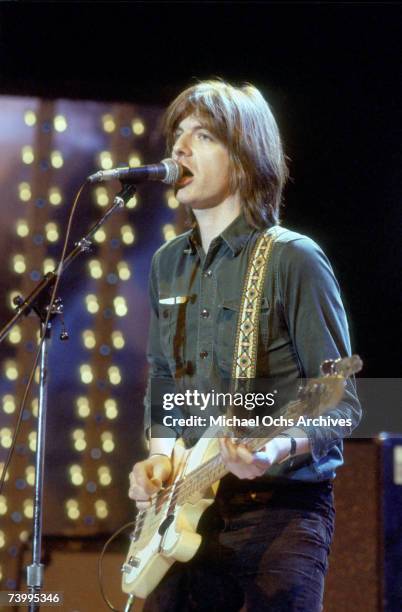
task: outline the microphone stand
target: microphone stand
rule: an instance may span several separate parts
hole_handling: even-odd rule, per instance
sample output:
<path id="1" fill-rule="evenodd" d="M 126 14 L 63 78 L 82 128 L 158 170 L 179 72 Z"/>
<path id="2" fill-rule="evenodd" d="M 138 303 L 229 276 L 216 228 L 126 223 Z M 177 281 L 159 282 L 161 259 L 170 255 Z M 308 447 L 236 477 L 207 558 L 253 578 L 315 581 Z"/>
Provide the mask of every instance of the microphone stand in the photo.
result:
<path id="1" fill-rule="evenodd" d="M 33 601 L 28 604 L 29 612 L 37 612 L 40 608 L 40 592 L 43 586 L 44 566 L 41 562 L 44 470 L 48 380 L 48 354 L 51 335 L 51 320 L 57 315 L 63 313 L 63 305 L 60 298 L 55 298 L 46 331 L 44 328 L 48 312 L 51 290 L 57 278 L 57 273 L 49 272 L 39 283 L 25 300 L 19 295 L 13 300 L 16 305 L 16 313 L 0 331 L 0 343 L 4 340 L 13 327 L 22 317 L 27 315 L 33 310 L 39 318 L 42 333 L 44 337 L 40 354 L 40 363 L 37 442 L 35 468 L 35 477 L 32 544 L 32 564 L 27 567 L 27 586 Z M 96 232 L 117 209 L 123 207 L 136 191 L 135 185 L 123 185 L 122 189 L 115 197 L 112 205 L 86 235 L 77 242 L 74 248 L 66 257 L 58 272 L 59 276 L 81 253 L 90 252 L 92 244 L 91 239 Z M 68 333 L 63 329 L 60 335 L 60 340 L 68 340 Z"/>

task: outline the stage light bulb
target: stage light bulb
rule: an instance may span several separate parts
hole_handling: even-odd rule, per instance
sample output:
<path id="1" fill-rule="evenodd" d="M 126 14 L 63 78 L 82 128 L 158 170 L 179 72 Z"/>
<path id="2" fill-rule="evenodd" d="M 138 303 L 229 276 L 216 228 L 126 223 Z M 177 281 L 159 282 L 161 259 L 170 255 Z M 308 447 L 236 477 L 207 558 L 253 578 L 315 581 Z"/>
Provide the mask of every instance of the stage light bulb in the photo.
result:
<path id="1" fill-rule="evenodd" d="M 31 188 L 30 184 L 27 182 L 21 182 L 18 186 L 19 197 L 21 201 L 26 202 L 30 200 L 32 195 Z"/>
<path id="2" fill-rule="evenodd" d="M 16 409 L 16 405 L 14 396 L 10 394 L 5 394 L 2 399 L 3 405 L 3 409 L 4 413 L 8 414 L 12 414 L 14 413 Z"/>
<path id="3" fill-rule="evenodd" d="M 61 204 L 62 202 L 62 196 L 59 188 L 57 187 L 53 187 L 49 190 L 49 194 L 48 196 L 50 204 L 57 206 Z"/>
<path id="4" fill-rule="evenodd" d="M 102 466 L 97 469 L 99 484 L 102 486 L 108 486 L 111 484 L 112 480 L 111 472 L 109 467 L 107 466 Z"/>
<path id="5" fill-rule="evenodd" d="M 13 270 L 18 274 L 23 274 L 26 270 L 25 256 L 22 254 L 17 254 L 13 256 L 12 263 Z"/>
<path id="6" fill-rule="evenodd" d="M 58 169 L 62 167 L 64 163 L 64 160 L 61 152 L 57 150 L 55 150 L 51 152 L 50 159 L 51 164 L 53 168 Z"/>
<path id="7" fill-rule="evenodd" d="M 29 235 L 29 226 L 26 220 L 24 219 L 19 219 L 16 224 L 16 232 L 19 237 L 25 237 Z"/>
<path id="8" fill-rule="evenodd" d="M 143 122 L 139 119 L 137 118 L 133 120 L 131 124 L 133 133 L 136 135 L 141 135 L 143 134 L 145 130 L 145 126 Z"/>
<path id="9" fill-rule="evenodd" d="M 31 451 L 34 452 L 36 451 L 36 447 L 37 437 L 36 431 L 33 431 L 29 433 L 28 438 L 28 444 Z"/>
<path id="10" fill-rule="evenodd" d="M 59 234 L 57 225 L 53 222 L 50 222 L 45 225 L 45 229 L 47 240 L 50 242 L 56 242 L 59 238 Z"/>
<path id="11" fill-rule="evenodd" d="M 92 259 L 94 260 L 90 260 L 88 264 L 90 276 L 95 279 L 99 279 L 102 277 L 103 273 L 101 262 L 98 260 Z"/>
<path id="12" fill-rule="evenodd" d="M 9 342 L 13 344 L 17 344 L 21 341 L 22 337 L 21 329 L 19 325 L 15 325 L 11 330 L 7 337 Z"/>
<path id="13" fill-rule="evenodd" d="M 138 154 L 136 153 L 131 153 L 129 157 L 128 165 L 131 167 L 137 167 L 141 165 L 141 160 Z"/>
<path id="14" fill-rule="evenodd" d="M 28 542 L 29 536 L 29 531 L 25 530 L 23 530 L 19 535 L 19 540 L 23 543 L 24 543 Z"/>
<path id="15" fill-rule="evenodd" d="M 39 405 L 38 398 L 34 398 L 31 403 L 32 416 L 37 417 L 38 415 L 38 411 Z"/>
<path id="16" fill-rule="evenodd" d="M 24 121 L 27 126 L 31 127 L 35 125 L 37 120 L 36 115 L 32 110 L 27 110 L 24 114 Z"/>
<path id="17" fill-rule="evenodd" d="M 82 337 L 84 346 L 88 349 L 93 349 L 96 345 L 96 340 L 95 333 L 91 330 L 84 330 L 82 333 Z"/>
<path id="18" fill-rule="evenodd" d="M 46 274 L 50 272 L 54 272 L 56 267 L 56 263 L 54 259 L 50 258 L 46 258 L 43 262 L 43 273 Z"/>
<path id="19" fill-rule="evenodd" d="M 4 448 L 10 448 L 12 443 L 12 430 L 9 428 L 5 427 L 0 430 L 0 445 Z"/>
<path id="20" fill-rule="evenodd" d="M 8 293 L 8 302 L 10 307 L 14 310 L 16 307 L 13 300 L 18 296 L 20 295 L 20 292 L 17 290 L 13 290 Z"/>
<path id="21" fill-rule="evenodd" d="M 80 439 L 84 439 L 85 437 L 85 433 L 83 429 L 76 429 L 72 432 L 72 436 L 74 440 Z"/>
<path id="22" fill-rule="evenodd" d="M 116 124 L 114 119 L 112 115 L 110 114 L 104 114 L 102 117 L 102 122 L 103 130 L 108 133 L 112 133 L 116 128 Z"/>
<path id="23" fill-rule="evenodd" d="M 26 518 L 31 519 L 33 518 L 33 500 L 31 499 L 27 499 L 23 501 L 23 512 Z"/>
<path id="24" fill-rule="evenodd" d="M 93 382 L 93 374 L 91 366 L 88 364 L 82 364 L 80 367 L 80 373 L 81 381 L 85 384 L 89 384 Z"/>
<path id="25" fill-rule="evenodd" d="M 0 530 L 0 549 L 5 547 L 6 539 L 4 531 Z"/>
<path id="26" fill-rule="evenodd" d="M 17 380 L 17 379 L 19 375 L 18 368 L 16 362 L 13 360 L 6 360 L 4 364 L 5 375 L 7 379 L 12 381 Z"/>
<path id="27" fill-rule="evenodd" d="M 168 207 L 172 209 L 174 209 L 178 208 L 179 204 L 179 203 L 174 194 L 174 191 L 172 190 L 168 190 L 166 193 L 166 198 Z"/>
<path id="28" fill-rule="evenodd" d="M 94 314 L 98 312 L 99 311 L 99 307 L 98 300 L 97 296 L 93 294 L 88 294 L 85 299 L 86 303 L 87 310 L 92 314 Z"/>
<path id="29" fill-rule="evenodd" d="M 106 431 L 101 434 L 102 448 L 104 452 L 109 453 L 113 452 L 115 445 L 112 432 Z"/>
<path id="30" fill-rule="evenodd" d="M 73 499 L 70 499 L 66 501 L 65 505 L 68 518 L 69 518 L 73 520 L 77 520 L 78 519 L 80 515 L 79 506 L 77 501 Z"/>
<path id="31" fill-rule="evenodd" d="M 63 132 L 67 129 L 68 125 L 65 116 L 61 115 L 56 115 L 53 120 L 54 129 L 58 132 Z"/>
<path id="32" fill-rule="evenodd" d="M 120 383 L 122 379 L 119 367 L 117 366 L 110 366 L 108 369 L 108 374 L 109 380 L 111 384 L 116 385 L 120 384 Z"/>
<path id="33" fill-rule="evenodd" d="M 121 228 L 121 235 L 123 243 L 127 245 L 130 245 L 134 243 L 135 237 L 134 229 L 129 225 L 123 225 Z"/>
<path id="34" fill-rule="evenodd" d="M 126 301 L 124 297 L 122 296 L 116 296 L 113 301 L 114 305 L 114 308 L 117 316 L 122 317 L 123 317 L 128 314 L 128 309 Z"/>
<path id="35" fill-rule="evenodd" d="M 73 444 L 75 449 L 80 452 L 81 452 L 86 449 L 87 444 L 85 438 L 85 434 L 84 430 L 80 429 L 77 429 L 72 432 L 72 435 L 74 442 Z"/>
<path id="36" fill-rule="evenodd" d="M 25 470 L 25 477 L 26 481 L 29 486 L 34 486 L 35 482 L 35 467 L 33 466 L 28 466 Z"/>
<path id="37" fill-rule="evenodd" d="M 76 403 L 77 413 L 79 417 L 83 418 L 87 418 L 90 414 L 90 406 L 88 398 L 85 396 L 81 396 L 76 399 Z"/>
<path id="38" fill-rule="evenodd" d="M 4 515 L 6 514 L 8 510 L 8 506 L 6 498 L 4 495 L 0 495 L 0 515 Z"/>
<path id="39" fill-rule="evenodd" d="M 111 169 L 113 166 L 113 160 L 110 152 L 108 151 L 102 151 L 99 155 L 99 163 L 102 169 L 105 170 Z"/>
<path id="40" fill-rule="evenodd" d="M 33 163 L 35 158 L 34 153 L 32 146 L 28 145 L 27 145 L 22 148 L 21 152 L 21 156 L 23 163 L 29 165 Z"/>
<path id="41" fill-rule="evenodd" d="M 108 398 L 104 403 L 105 413 L 106 417 L 111 420 L 115 419 L 118 415 L 117 401 L 112 398 Z"/>
<path id="42" fill-rule="evenodd" d="M 82 485 L 84 481 L 84 477 L 82 471 L 82 467 L 79 465 L 75 464 L 71 466 L 70 466 L 69 470 L 71 483 L 76 486 L 80 486 Z"/>
<path id="43" fill-rule="evenodd" d="M 95 502 L 95 512 L 97 517 L 101 519 L 107 518 L 108 514 L 108 510 L 107 503 L 103 500 L 100 499 Z"/>
<path id="44" fill-rule="evenodd" d="M 113 347 L 119 350 L 122 349 L 125 345 L 125 341 L 124 336 L 121 331 L 113 331 L 111 335 Z"/>
<path id="45" fill-rule="evenodd" d="M 131 276 L 131 272 L 129 266 L 126 262 L 122 261 L 120 261 L 117 265 L 118 274 L 120 279 L 124 281 L 129 280 Z"/>
<path id="46" fill-rule="evenodd" d="M 136 195 L 133 196 L 133 197 L 128 200 L 126 204 L 126 208 L 132 209 L 136 207 L 138 203 L 138 199 Z"/>
<path id="47" fill-rule="evenodd" d="M 95 242 L 102 243 L 106 240 L 106 233 L 104 229 L 98 229 L 94 235 Z"/>
<path id="48" fill-rule="evenodd" d="M 106 188 L 104 187 L 98 187 L 95 189 L 95 193 L 96 203 L 101 207 L 106 207 L 109 203 L 109 196 Z"/>
<path id="49" fill-rule="evenodd" d="M 166 242 L 171 240 L 176 237 L 176 232 L 174 226 L 171 224 L 165 224 L 162 229 L 164 237 Z"/>

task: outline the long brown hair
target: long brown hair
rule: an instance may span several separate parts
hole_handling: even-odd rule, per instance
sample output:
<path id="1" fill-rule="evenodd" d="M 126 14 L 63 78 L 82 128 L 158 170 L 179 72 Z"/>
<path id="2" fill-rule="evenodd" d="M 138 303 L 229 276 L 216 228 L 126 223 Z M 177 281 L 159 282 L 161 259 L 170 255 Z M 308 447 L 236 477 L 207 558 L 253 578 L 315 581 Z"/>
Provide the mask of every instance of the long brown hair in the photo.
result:
<path id="1" fill-rule="evenodd" d="M 185 89 L 170 105 L 165 113 L 164 128 L 168 151 L 172 150 L 175 132 L 180 121 L 191 113 L 202 118 L 209 130 L 227 146 L 230 159 L 230 186 L 233 193 L 239 189 L 246 218 L 249 224 L 259 229 L 278 223 L 282 194 L 288 175 L 284 152 L 277 124 L 268 104 L 258 89 L 248 83 L 239 88 L 219 80 L 207 80 Z"/>

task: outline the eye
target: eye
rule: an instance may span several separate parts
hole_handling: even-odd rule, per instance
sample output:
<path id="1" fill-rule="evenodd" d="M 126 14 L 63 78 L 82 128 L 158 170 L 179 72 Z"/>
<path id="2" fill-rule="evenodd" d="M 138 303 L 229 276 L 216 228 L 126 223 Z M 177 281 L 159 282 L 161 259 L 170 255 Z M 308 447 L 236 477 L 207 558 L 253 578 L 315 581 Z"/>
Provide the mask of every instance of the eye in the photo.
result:
<path id="1" fill-rule="evenodd" d="M 199 133 L 198 131 L 198 137 L 200 140 L 207 141 L 212 141 L 212 138 L 210 134 L 209 133 L 204 131 L 200 131 Z"/>

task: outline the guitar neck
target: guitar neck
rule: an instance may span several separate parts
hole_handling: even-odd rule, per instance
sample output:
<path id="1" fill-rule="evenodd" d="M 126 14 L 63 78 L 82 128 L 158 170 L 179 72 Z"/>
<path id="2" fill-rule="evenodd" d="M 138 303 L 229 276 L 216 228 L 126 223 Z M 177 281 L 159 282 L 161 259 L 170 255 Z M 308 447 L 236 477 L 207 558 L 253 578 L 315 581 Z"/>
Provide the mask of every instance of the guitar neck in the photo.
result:
<path id="1" fill-rule="evenodd" d="M 180 482 L 178 497 L 180 505 L 184 503 L 195 493 L 206 490 L 219 480 L 229 473 L 229 471 L 223 461 L 220 453 L 215 456 L 185 476 Z M 240 442 L 245 445 L 250 452 L 254 452 L 259 450 L 264 447 L 266 443 L 284 431 L 285 427 L 281 426 L 270 428 L 270 435 L 267 436 L 266 428 L 261 427 L 256 429 L 253 433 L 253 437 L 247 437 L 240 438 Z M 299 400 L 293 403 L 295 408 L 301 410 L 305 403 Z"/>

